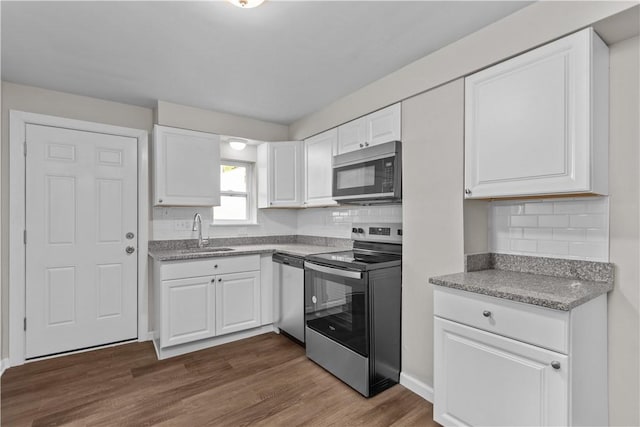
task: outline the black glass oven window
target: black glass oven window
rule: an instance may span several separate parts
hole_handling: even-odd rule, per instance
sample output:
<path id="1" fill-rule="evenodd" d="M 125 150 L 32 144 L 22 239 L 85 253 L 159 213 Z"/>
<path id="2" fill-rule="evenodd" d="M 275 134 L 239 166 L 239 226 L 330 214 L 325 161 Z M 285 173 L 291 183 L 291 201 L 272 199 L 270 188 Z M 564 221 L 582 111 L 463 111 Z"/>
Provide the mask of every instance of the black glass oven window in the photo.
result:
<path id="1" fill-rule="evenodd" d="M 305 273 L 305 309 L 306 325 L 317 332 L 366 357 L 368 356 L 368 297 L 364 280 L 350 279 L 308 270 Z"/>

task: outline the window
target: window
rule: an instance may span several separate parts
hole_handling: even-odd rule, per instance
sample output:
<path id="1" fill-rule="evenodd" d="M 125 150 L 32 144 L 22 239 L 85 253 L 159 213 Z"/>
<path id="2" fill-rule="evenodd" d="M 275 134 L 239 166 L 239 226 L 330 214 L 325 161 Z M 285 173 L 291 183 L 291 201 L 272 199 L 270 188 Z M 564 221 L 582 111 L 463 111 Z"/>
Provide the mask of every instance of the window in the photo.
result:
<path id="1" fill-rule="evenodd" d="M 253 163 L 222 160 L 220 168 L 221 205 L 213 208 L 214 224 L 246 224 L 255 222 L 255 203 L 253 199 Z"/>

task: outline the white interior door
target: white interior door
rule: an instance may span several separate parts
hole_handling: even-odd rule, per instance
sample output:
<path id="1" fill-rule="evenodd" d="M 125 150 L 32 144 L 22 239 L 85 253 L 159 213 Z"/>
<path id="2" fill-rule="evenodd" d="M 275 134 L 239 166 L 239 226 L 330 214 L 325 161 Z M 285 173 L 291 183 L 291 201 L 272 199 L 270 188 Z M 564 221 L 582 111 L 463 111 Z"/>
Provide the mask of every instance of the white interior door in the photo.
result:
<path id="1" fill-rule="evenodd" d="M 136 338 L 137 334 L 137 253 L 127 253 L 127 248 L 137 250 L 137 142 L 135 138 L 28 124 L 26 128 L 26 344 L 26 358 L 30 358 Z"/>

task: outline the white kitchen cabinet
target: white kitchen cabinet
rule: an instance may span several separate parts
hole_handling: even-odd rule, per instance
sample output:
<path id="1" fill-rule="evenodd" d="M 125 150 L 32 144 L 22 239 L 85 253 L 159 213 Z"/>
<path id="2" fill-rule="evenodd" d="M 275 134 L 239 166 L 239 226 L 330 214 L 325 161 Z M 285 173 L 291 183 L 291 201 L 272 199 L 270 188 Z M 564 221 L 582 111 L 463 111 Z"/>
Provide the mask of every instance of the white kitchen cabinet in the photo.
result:
<path id="1" fill-rule="evenodd" d="M 397 141 L 401 140 L 401 104 L 397 103 L 360 118 L 344 124 L 338 127 L 338 135 L 337 154 L 341 154 L 392 141 Z"/>
<path id="2" fill-rule="evenodd" d="M 267 142 L 258 146 L 257 151 L 258 183 L 258 208 L 293 207 L 302 207 L 303 201 L 303 141 L 284 141 L 282 142 Z"/>
<path id="3" fill-rule="evenodd" d="M 218 135 L 206 133 L 155 125 L 153 143 L 153 205 L 158 206 L 218 206 L 220 202 L 220 139 Z"/>
<path id="4" fill-rule="evenodd" d="M 333 156 L 337 150 L 337 139 L 338 133 L 337 128 L 335 128 L 309 138 L 304 141 L 304 174 L 305 178 L 304 185 L 304 205 L 307 207 L 336 205 L 337 203 L 332 197 L 332 164 Z"/>
<path id="5" fill-rule="evenodd" d="M 483 70 L 465 78 L 465 198 L 484 198 L 563 194 L 608 194 L 608 48 L 592 29 L 588 28 Z"/>
<path id="6" fill-rule="evenodd" d="M 161 346 L 170 346 L 211 337 L 216 334 L 215 325 L 215 289 L 214 276 L 199 277 L 162 281 L 161 290 L 162 294 L 161 298 L 162 304 L 161 310 L 163 314 L 160 318 L 160 338 Z"/>
<path id="7" fill-rule="evenodd" d="M 569 311 L 559 311 L 453 289 L 436 286 L 434 292 L 434 420 L 442 425 L 459 426 L 491 425 L 496 426 L 606 425 L 608 421 L 607 384 L 607 328 L 606 295 L 602 295 Z"/>
<path id="8" fill-rule="evenodd" d="M 260 272 L 259 271 L 247 272 L 222 275 L 216 277 L 216 334 L 221 335 L 261 326 Z"/>
<path id="9" fill-rule="evenodd" d="M 261 308 L 263 304 L 261 292 L 261 255 L 242 255 L 207 258 L 195 260 L 153 261 L 153 293 L 154 297 L 156 337 L 154 341 L 159 358 L 169 357 L 246 337 L 267 331 L 260 329 L 262 324 Z"/>

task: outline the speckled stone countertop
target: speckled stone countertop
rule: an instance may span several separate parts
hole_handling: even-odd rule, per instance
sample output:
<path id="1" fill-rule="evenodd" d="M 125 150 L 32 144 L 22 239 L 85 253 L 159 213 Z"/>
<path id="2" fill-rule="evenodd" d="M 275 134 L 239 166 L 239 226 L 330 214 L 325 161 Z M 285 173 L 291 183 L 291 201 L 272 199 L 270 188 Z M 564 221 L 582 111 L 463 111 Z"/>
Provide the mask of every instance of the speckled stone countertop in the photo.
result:
<path id="1" fill-rule="evenodd" d="M 203 248 L 198 248 L 195 240 L 174 240 L 149 242 L 149 256 L 158 261 L 171 261 L 190 260 L 216 257 L 271 253 L 279 252 L 299 256 L 321 253 L 342 251 L 350 248 L 351 241 L 347 239 L 315 238 L 308 238 L 309 236 L 270 236 L 266 238 L 256 238 L 212 239 L 209 245 Z M 230 250 L 220 250 L 222 248 Z"/>
<path id="2" fill-rule="evenodd" d="M 465 272 L 430 278 L 429 282 L 435 285 L 447 287 L 539 306 L 557 310 L 567 311 L 613 289 L 613 264 L 607 263 L 495 254 L 479 254 L 467 257 L 465 264 L 467 269 Z"/>

